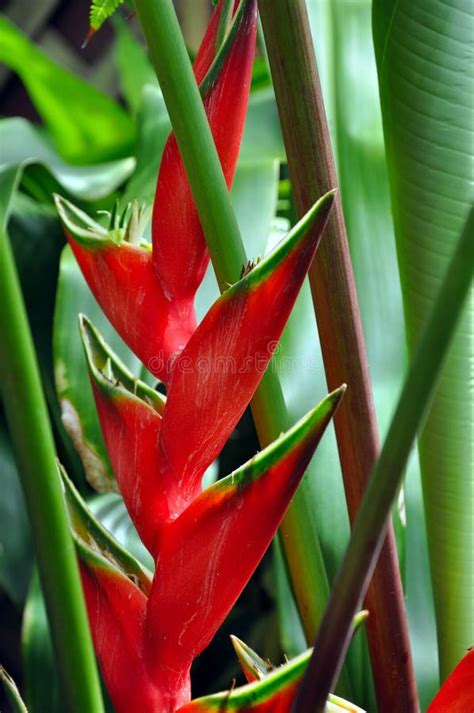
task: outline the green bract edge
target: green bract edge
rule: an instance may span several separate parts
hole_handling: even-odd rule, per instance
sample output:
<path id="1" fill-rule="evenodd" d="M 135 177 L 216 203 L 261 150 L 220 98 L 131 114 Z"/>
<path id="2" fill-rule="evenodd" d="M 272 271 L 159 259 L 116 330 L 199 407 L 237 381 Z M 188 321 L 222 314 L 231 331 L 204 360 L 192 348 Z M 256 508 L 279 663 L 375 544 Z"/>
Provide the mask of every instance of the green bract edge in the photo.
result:
<path id="1" fill-rule="evenodd" d="M 76 241 L 83 246 L 90 249 L 102 249 L 108 247 L 118 248 L 123 242 L 128 248 L 143 249 L 151 252 L 152 247 L 148 242 L 142 239 L 139 244 L 113 239 L 112 234 L 117 231 L 107 229 L 89 216 L 87 213 L 76 206 L 70 201 L 56 193 L 53 195 L 58 214 L 63 224 L 70 232 Z"/>
<path id="2" fill-rule="evenodd" d="M 234 690 L 222 692 L 194 700 L 190 703 L 189 711 L 196 705 L 196 710 L 206 707 L 211 710 L 238 710 L 244 706 L 246 711 L 249 706 L 258 705 L 269 701 L 273 695 L 277 695 L 284 692 L 285 687 L 297 682 L 302 677 L 312 653 L 312 649 L 308 649 L 297 657 L 273 670 L 260 680 L 245 685 Z M 330 695 L 328 699 L 328 706 L 331 711 L 339 711 L 346 710 L 355 713 L 364 713 L 359 707 L 337 696 Z"/>
<path id="3" fill-rule="evenodd" d="M 13 709 L 13 713 L 28 713 L 28 710 L 20 694 L 15 682 L 5 669 L 0 664 L 0 679 L 2 682 L 8 699 Z"/>
<path id="4" fill-rule="evenodd" d="M 265 660 L 261 657 L 249 646 L 244 642 L 235 636 L 231 635 L 231 641 L 242 669 L 244 673 L 248 672 L 254 676 L 256 680 L 260 680 L 275 668 L 274 667 L 269 660 Z"/>
<path id="5" fill-rule="evenodd" d="M 93 378 L 98 387 L 113 398 L 125 397 L 139 401 L 144 406 L 150 408 L 161 416 L 166 402 L 166 398 L 142 381 L 135 377 L 108 345 L 88 318 L 81 313 L 79 317 L 80 331 L 87 362 Z M 113 383 L 102 371 L 108 362 L 111 366 L 117 383 Z"/>
<path id="6" fill-rule="evenodd" d="M 62 481 L 72 529 L 79 554 L 86 564 L 91 563 L 96 566 L 126 577 L 131 580 L 147 596 L 150 590 L 153 575 L 129 553 L 94 516 L 68 476 L 64 468 L 59 466 Z"/>
<path id="7" fill-rule="evenodd" d="M 258 262 L 246 275 L 227 289 L 219 299 L 229 299 L 245 291 L 256 287 L 274 271 L 288 256 L 292 251 L 297 249 L 300 243 L 307 236 L 307 232 L 318 222 L 322 230 L 328 217 L 337 191 L 332 189 L 322 196 L 282 240 L 271 253 Z"/>
<path id="8" fill-rule="evenodd" d="M 239 706 L 266 702 L 270 696 L 276 693 L 285 686 L 295 682 L 302 676 L 312 651 L 308 650 L 289 662 L 271 672 L 261 680 L 247 684 L 232 691 L 227 691 L 194 700 L 193 704 L 205 705 L 212 709 L 222 709 L 222 703 L 226 702 L 226 708 L 232 709 Z"/>
<path id="9" fill-rule="evenodd" d="M 287 455 L 295 448 L 316 428 L 321 428 L 323 433 L 335 412 L 346 389 L 346 385 L 342 385 L 323 399 L 319 404 L 296 423 L 293 427 L 231 474 L 220 480 L 207 489 L 208 494 L 217 493 L 230 488 L 245 487 L 256 480 Z"/>
<path id="10" fill-rule="evenodd" d="M 105 244 L 112 243 L 108 236 L 108 232 L 105 228 L 95 221 L 84 211 L 80 209 L 71 202 L 58 194 L 54 194 L 54 200 L 60 218 L 64 225 L 81 244 L 95 247 L 99 244 Z M 74 219 L 81 222 L 74 222 Z"/>
<path id="11" fill-rule="evenodd" d="M 199 86 L 199 89 L 203 99 L 212 88 L 214 84 L 217 80 L 220 72 L 243 21 L 246 9 L 252 0 L 241 0 L 241 1 L 232 21 L 230 28 L 217 52 L 211 65 Z"/>

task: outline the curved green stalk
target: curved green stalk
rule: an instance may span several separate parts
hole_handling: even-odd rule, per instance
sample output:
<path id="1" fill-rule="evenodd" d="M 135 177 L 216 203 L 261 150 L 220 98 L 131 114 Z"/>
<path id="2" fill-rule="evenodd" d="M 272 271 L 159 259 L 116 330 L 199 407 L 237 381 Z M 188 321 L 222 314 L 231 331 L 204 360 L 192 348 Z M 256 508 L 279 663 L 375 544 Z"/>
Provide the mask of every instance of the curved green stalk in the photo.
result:
<path id="1" fill-rule="evenodd" d="M 202 225 L 219 285 L 222 291 L 238 280 L 242 266 L 246 264 L 247 258 L 200 95 L 171 0 L 136 0 L 137 10 L 178 143 Z M 318 626 L 328 597 L 329 587 L 319 542 L 314 525 L 314 513 L 310 511 L 304 493 L 300 488 L 295 497 L 283 524 L 284 541 L 294 586 L 299 595 L 300 612 L 305 620 L 305 630 L 313 637 Z M 269 367 L 252 402 L 252 411 L 260 443 L 263 447 L 276 438 L 290 426 L 279 378 Z"/>
<path id="2" fill-rule="evenodd" d="M 335 581 L 328 607 L 315 643 L 314 651 L 295 705 L 295 713 L 322 713 L 329 693 L 337 679 L 352 633 L 352 620 L 367 589 L 385 536 L 389 517 L 415 437 L 421 426 L 442 368 L 451 340 L 469 290 L 474 271 L 474 209 L 473 205 L 451 261 L 412 362 L 380 456 L 374 468 L 355 523 L 343 564 Z"/>
<path id="3" fill-rule="evenodd" d="M 103 709 L 101 693 L 73 543 L 56 465 L 55 448 L 47 409 L 42 389 L 30 330 L 6 229 L 9 198 L 16 185 L 17 167 L 6 169 L 0 177 L 0 251 L 0 332 L 2 336 L 0 347 L 0 368 L 1 390 L 7 418 L 34 536 L 42 583 L 57 660 L 68 704 L 66 709 L 74 713 L 102 713 Z"/>

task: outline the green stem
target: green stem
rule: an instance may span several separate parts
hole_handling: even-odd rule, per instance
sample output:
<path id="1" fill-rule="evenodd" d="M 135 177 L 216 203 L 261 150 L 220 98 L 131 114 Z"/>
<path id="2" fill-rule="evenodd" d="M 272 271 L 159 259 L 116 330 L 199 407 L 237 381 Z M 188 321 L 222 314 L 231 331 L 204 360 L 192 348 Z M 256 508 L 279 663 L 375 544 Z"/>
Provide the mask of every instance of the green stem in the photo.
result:
<path id="1" fill-rule="evenodd" d="M 342 565 L 334 584 L 329 604 L 316 641 L 314 651 L 301 687 L 295 709 L 299 713 L 322 713 L 328 695 L 336 680 L 351 638 L 353 618 L 366 591 L 384 540 L 391 508 L 395 500 L 415 437 L 421 426 L 445 359 L 456 325 L 469 290 L 474 270 L 474 205 L 469 215 L 416 351 L 380 456 L 374 468 L 353 529 L 351 540 Z"/>
<path id="2" fill-rule="evenodd" d="M 242 266 L 246 264 L 247 258 L 211 132 L 180 29 L 171 0 L 136 0 L 136 7 L 173 127 L 204 232 L 219 285 L 222 291 L 239 278 Z M 301 489 L 296 495 L 282 526 L 285 549 L 306 632 L 312 641 L 329 594 L 328 582 L 320 547 L 314 526 L 314 516 Z M 290 426 L 287 410 L 278 376 L 269 367 L 252 402 L 252 411 L 261 446 L 268 444 Z"/>
<path id="3" fill-rule="evenodd" d="M 246 263 L 246 255 L 236 218 L 231 205 L 228 191 L 198 88 L 174 8 L 170 0 L 136 0 L 136 7 L 167 108 L 183 161 L 214 266 L 219 285 L 222 291 L 239 279 L 241 267 Z"/>
<path id="4" fill-rule="evenodd" d="M 350 520 L 354 521 L 371 471 L 379 452 L 379 438 L 362 326 L 341 201 L 340 197 L 335 203 L 323 240 L 309 275 L 327 381 L 329 390 L 342 383 L 348 383 L 347 394 L 334 420 L 339 454 Z M 305 0 L 259 0 L 259 4 L 297 211 L 299 217 L 306 212 L 317 196 L 338 185 L 335 165 Z M 370 612 L 367 629 L 371 660 L 378 705 L 381 711 L 396 710 L 412 713 L 419 711 L 402 587 L 393 528 L 390 524 L 378 565 L 368 592 L 365 606 Z"/>
<path id="5" fill-rule="evenodd" d="M 0 227 L 0 334 L 0 372 L 3 401 L 33 531 L 43 590 L 59 669 L 67 702 L 66 710 L 76 713 L 102 713 L 103 709 L 100 685 L 95 661 L 74 547 L 57 470 L 55 448 L 28 321 L 6 229 L 6 220 Z M 8 180 L 13 191 L 16 179 L 11 168 L 2 175 L 2 190 Z M 8 199 L 0 207 L 7 209 Z"/>

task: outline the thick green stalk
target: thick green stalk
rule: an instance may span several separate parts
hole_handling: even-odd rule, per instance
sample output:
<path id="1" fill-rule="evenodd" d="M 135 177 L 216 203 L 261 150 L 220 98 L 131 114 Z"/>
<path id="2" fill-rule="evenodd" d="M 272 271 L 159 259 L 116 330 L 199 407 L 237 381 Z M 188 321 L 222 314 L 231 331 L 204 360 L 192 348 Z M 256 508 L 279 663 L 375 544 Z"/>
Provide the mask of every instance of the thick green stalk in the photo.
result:
<path id="1" fill-rule="evenodd" d="M 366 591 L 384 540 L 391 509 L 396 497 L 413 443 L 421 426 L 435 388 L 457 323 L 469 290 L 474 270 L 474 206 L 469 215 L 416 351 L 380 456 L 374 468 L 353 529 L 351 540 L 342 565 L 334 584 L 329 604 L 316 641 L 314 650 L 294 708 L 297 713 L 322 713 L 328 695 L 336 680 L 352 635 L 352 620 Z"/>
<path id="2" fill-rule="evenodd" d="M 175 11 L 171 0 L 136 0 L 136 7 L 178 144 L 206 239 L 212 258 L 219 286 L 223 290 L 239 279 L 241 267 L 246 261 L 245 251 L 209 126 Z"/>
<path id="3" fill-rule="evenodd" d="M 29 326 L 6 229 L 6 218 L 0 226 L 0 333 L 0 372 L 2 396 L 33 532 L 41 578 L 57 661 L 67 701 L 67 710 L 73 713 L 101 713 L 103 709 L 101 693 L 74 547 L 57 470 L 55 448 Z M 4 190 L 6 180 L 12 188 L 15 184 L 14 169 L 7 169 L 2 176 L 2 208 L 6 208 Z"/>
<path id="4" fill-rule="evenodd" d="M 326 234 L 309 274 L 328 387 L 333 390 L 335 384 L 348 383 L 347 396 L 334 420 L 339 454 L 350 519 L 354 522 L 370 473 L 379 452 L 379 438 L 360 313 L 341 202 L 338 198 L 326 229 Z M 286 149 L 296 208 L 299 215 L 303 215 L 318 195 L 338 185 L 335 165 L 308 18 L 305 0 L 259 0 L 270 65 Z M 374 577 L 367 594 L 366 607 L 370 612 L 367 629 L 377 700 L 380 711 L 398 710 L 413 713 L 419 710 L 395 540 L 391 523 Z"/>
<path id="5" fill-rule="evenodd" d="M 136 7 L 186 170 L 220 288 L 225 289 L 239 278 L 241 269 L 247 259 L 231 202 L 200 95 L 171 0 L 136 0 Z M 295 497 L 283 525 L 283 539 L 306 630 L 314 635 L 328 597 L 328 583 L 318 539 L 314 532 L 313 514 L 308 509 L 304 493 L 300 491 Z M 280 383 L 276 374 L 269 367 L 252 402 L 252 410 L 260 442 L 263 447 L 277 437 L 290 425 Z M 308 540 L 311 536 L 311 556 L 308 558 Z"/>

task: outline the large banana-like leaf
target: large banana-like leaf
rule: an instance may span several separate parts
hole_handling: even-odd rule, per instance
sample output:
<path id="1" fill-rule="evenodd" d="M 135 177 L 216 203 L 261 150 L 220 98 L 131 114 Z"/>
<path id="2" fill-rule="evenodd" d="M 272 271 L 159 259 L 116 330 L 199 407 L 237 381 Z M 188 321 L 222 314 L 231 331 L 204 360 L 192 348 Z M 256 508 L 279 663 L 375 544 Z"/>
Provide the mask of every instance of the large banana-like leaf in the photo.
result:
<path id="1" fill-rule="evenodd" d="M 474 29 L 474 6 L 467 0 L 427 3 L 422 0 L 376 0 L 374 6 L 374 35 L 395 226 L 409 347 L 413 351 L 422 327 L 430 310 L 472 201 L 472 177 L 474 108 L 472 102 L 472 37 Z M 419 445 L 439 642 L 441 675 L 445 677 L 474 639 L 473 556 L 474 521 L 472 515 L 474 500 L 474 451 L 472 444 L 474 405 L 474 383 L 468 376 L 474 366 L 474 296 L 471 292 L 449 354 Z"/>

